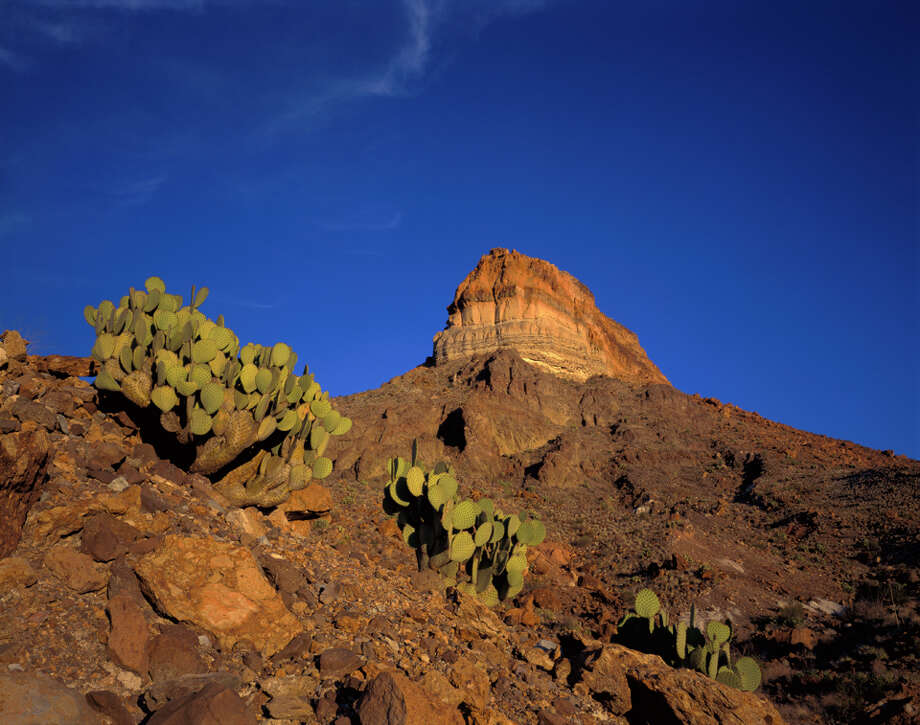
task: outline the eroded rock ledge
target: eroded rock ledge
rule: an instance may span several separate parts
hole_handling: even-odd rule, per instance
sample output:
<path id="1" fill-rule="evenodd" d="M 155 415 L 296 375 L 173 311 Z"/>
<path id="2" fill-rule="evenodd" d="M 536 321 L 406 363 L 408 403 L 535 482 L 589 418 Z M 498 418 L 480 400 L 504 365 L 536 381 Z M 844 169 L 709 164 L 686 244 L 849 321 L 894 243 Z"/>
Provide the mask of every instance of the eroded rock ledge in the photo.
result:
<path id="1" fill-rule="evenodd" d="M 458 287 L 453 301 L 447 309 L 449 315 L 446 328 L 434 337 L 434 361 L 438 364 L 504 348 L 515 348 L 525 361 L 561 377 L 582 381 L 594 375 L 603 375 L 639 384 L 669 382 L 641 348 L 635 334 L 599 311 L 590 290 L 571 275 L 548 262 L 498 247 L 482 257 L 476 267 Z"/>

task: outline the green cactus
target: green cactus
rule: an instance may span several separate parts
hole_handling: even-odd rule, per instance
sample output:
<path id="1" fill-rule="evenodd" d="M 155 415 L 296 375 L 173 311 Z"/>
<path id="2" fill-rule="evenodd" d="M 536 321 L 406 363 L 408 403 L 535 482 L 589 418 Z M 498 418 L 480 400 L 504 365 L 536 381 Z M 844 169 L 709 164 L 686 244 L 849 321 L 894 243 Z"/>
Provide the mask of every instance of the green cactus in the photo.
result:
<path id="1" fill-rule="evenodd" d="M 734 662 L 734 669 L 740 679 L 740 689 L 753 692 L 760 686 L 762 677 L 761 670 L 756 661 L 750 657 L 742 657 Z"/>
<path id="2" fill-rule="evenodd" d="M 142 409 L 152 403 L 160 411 L 159 422 L 164 432 L 175 436 L 179 445 L 194 445 L 193 472 L 224 475 L 214 486 L 240 505 L 274 505 L 313 477 L 321 478 L 330 475 L 333 463 L 324 454 L 330 432 L 340 436 L 349 431 L 353 422 L 337 413 L 305 366 L 302 377 L 292 373 L 298 356 L 283 342 L 267 348 L 250 343 L 243 346 L 219 316 L 215 323 L 197 309 L 208 296 L 207 288 L 193 289 L 188 304 L 183 306 L 182 296 L 167 293 L 164 281 L 152 276 L 145 283 L 146 292 L 131 288 L 116 307 L 109 299 L 84 309 L 84 319 L 97 333 L 91 354 L 101 365 L 95 384 L 98 389 L 118 393 Z M 249 464 L 254 458 L 240 455 L 255 444 L 265 446 L 255 455 L 266 466 L 259 470 Z M 317 401 L 322 417 L 296 406 Z M 325 418 L 320 425 L 312 425 L 316 417 Z M 323 432 L 311 438 L 311 428 Z M 314 439 L 318 447 L 305 449 Z"/>
<path id="3" fill-rule="evenodd" d="M 451 560 L 457 562 L 462 562 L 468 560 L 475 553 L 476 546 L 473 538 L 468 531 L 461 531 L 453 536 L 450 552 Z"/>
<path id="4" fill-rule="evenodd" d="M 453 512 L 452 527 L 456 530 L 469 529 L 475 524 L 476 518 L 480 514 L 480 509 L 477 503 L 469 499 L 459 502 Z"/>
<path id="5" fill-rule="evenodd" d="M 656 594 L 649 589 L 645 588 L 636 593 L 634 609 L 637 615 L 644 618 L 649 619 L 653 618 L 658 612 L 660 608 L 660 603 Z"/>

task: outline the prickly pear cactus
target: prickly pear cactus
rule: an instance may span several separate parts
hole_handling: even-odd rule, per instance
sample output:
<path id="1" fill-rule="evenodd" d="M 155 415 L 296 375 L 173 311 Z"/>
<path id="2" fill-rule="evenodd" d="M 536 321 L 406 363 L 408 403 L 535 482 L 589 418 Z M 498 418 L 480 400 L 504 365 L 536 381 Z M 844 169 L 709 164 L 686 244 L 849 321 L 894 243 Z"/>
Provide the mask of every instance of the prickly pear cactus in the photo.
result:
<path id="1" fill-rule="evenodd" d="M 130 289 L 117 306 L 109 300 L 84 308 L 84 317 L 97 334 L 91 355 L 102 364 L 95 381 L 97 389 L 119 393 L 137 407 L 157 411 L 161 429 L 174 437 L 177 443 L 195 450 L 191 470 L 213 477 L 217 489 L 236 505 L 274 506 L 284 501 L 292 491 L 306 486 L 311 479 L 323 479 L 332 472 L 333 463 L 325 454 L 330 435 L 343 435 L 351 428 L 351 420 L 333 410 L 328 398 L 305 365 L 301 376 L 294 373 L 297 356 L 284 342 L 267 347 L 250 343 L 241 347 L 237 336 L 225 326 L 222 316 L 213 322 L 198 309 L 208 296 L 208 288 L 192 289 L 187 306 L 180 295 L 168 294 L 162 278 L 149 277 L 143 290 Z"/>
<path id="2" fill-rule="evenodd" d="M 538 518 L 526 514 L 506 516 L 489 500 L 460 499 L 455 474 L 447 463 L 439 463 L 430 471 L 418 460 L 417 445 L 413 444 L 412 458 L 408 460 L 398 457 L 389 459 L 386 466 L 387 482 L 384 492 L 383 508 L 389 514 L 395 516 L 406 543 L 415 548 L 420 569 L 428 567 L 438 571 L 447 583 L 491 606 L 515 596 L 521 591 L 527 566 L 526 547 L 542 543 L 546 528 Z"/>
<path id="3" fill-rule="evenodd" d="M 639 650 L 659 655 L 674 666 L 694 669 L 725 685 L 748 691 L 755 691 L 761 683 L 761 670 L 752 657 L 742 657 L 732 663 L 730 646 L 733 630 L 730 622 L 711 621 L 702 629 L 696 626 L 696 609 L 691 604 L 690 623 L 679 621 L 674 625 L 669 625 L 669 616 L 661 607 L 658 597 L 649 589 L 641 589 L 636 595 L 633 611 L 626 613 L 619 623 L 617 638 L 621 643 Z"/>

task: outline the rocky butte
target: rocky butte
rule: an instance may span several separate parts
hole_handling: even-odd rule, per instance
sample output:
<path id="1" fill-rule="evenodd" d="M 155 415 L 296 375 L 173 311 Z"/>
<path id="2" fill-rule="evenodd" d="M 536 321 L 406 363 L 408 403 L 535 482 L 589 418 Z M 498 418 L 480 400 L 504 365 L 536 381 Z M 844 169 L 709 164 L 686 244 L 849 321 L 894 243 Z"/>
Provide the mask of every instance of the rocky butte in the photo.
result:
<path id="1" fill-rule="evenodd" d="M 600 312 L 590 290 L 573 276 L 546 261 L 497 247 L 485 255 L 459 286 L 448 309 L 447 327 L 435 335 L 433 355 L 436 365 L 509 347 L 517 350 L 524 361 L 560 377 L 583 381 L 595 375 L 614 377 L 634 384 L 667 383 L 667 379 L 647 356 L 634 333 Z"/>

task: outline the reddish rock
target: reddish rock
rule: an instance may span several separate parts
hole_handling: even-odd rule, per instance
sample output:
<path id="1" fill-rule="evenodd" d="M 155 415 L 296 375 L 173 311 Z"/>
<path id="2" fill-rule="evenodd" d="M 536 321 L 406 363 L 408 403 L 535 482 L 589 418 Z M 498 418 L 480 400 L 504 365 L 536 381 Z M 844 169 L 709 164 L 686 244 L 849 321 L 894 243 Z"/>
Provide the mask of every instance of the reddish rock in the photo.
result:
<path id="1" fill-rule="evenodd" d="M 489 678 L 485 671 L 468 657 L 460 657 L 451 667 L 449 674 L 450 683 L 461 691 L 464 702 L 476 709 L 481 710 L 485 709 L 491 698 L 491 686 Z"/>
<path id="2" fill-rule="evenodd" d="M 48 392 L 42 397 L 40 402 L 54 413 L 63 415 L 67 417 L 73 416 L 75 408 L 74 397 L 72 394 L 60 389 L 53 389 Z"/>
<path id="3" fill-rule="evenodd" d="M 135 568 L 145 591 L 160 610 L 177 620 L 193 623 L 213 633 L 219 640 L 222 648 L 229 650 L 237 640 L 246 639 L 252 642 L 264 656 L 270 656 L 282 649 L 302 628 L 265 577 L 250 551 L 235 545 L 206 538 L 167 535 L 158 549 L 140 559 Z"/>
<path id="4" fill-rule="evenodd" d="M 312 481 L 306 488 L 293 492 L 285 502 L 277 508 L 287 514 L 289 519 L 299 516 L 306 517 L 314 517 L 327 514 L 332 508 L 333 504 L 331 492 L 325 487 Z"/>
<path id="5" fill-rule="evenodd" d="M 95 563 L 90 556 L 76 551 L 67 544 L 63 543 L 52 548 L 45 554 L 44 563 L 47 568 L 68 587 L 78 593 L 85 593 L 102 589 L 106 586 L 108 579 L 108 570 L 101 565 Z"/>
<path id="6" fill-rule="evenodd" d="M 110 656 L 117 664 L 138 674 L 143 677 L 147 675 L 149 668 L 150 631 L 142 610 L 136 600 L 126 593 L 110 599 L 108 609 L 111 626 L 108 642 L 108 651 Z"/>
<path id="7" fill-rule="evenodd" d="M 435 701 L 415 683 L 400 673 L 392 672 L 383 672 L 375 677 L 367 687 L 358 707 L 358 713 L 361 725 L 462 725 L 463 719 L 458 710 L 440 701 Z"/>
<path id="8" fill-rule="evenodd" d="M 594 375 L 605 375 L 636 383 L 668 382 L 640 346 L 636 335 L 598 310 L 591 291 L 571 275 L 545 261 L 504 249 L 492 249 L 457 288 L 453 302 L 449 305 L 447 327 L 434 338 L 434 360 L 440 363 L 509 347 L 516 349 L 524 360 L 556 375 L 582 381 Z"/>
<path id="9" fill-rule="evenodd" d="M 0 345 L 5 351 L 10 360 L 25 361 L 27 358 L 27 343 L 16 330 L 6 330 L 0 337 Z"/>
<path id="10" fill-rule="evenodd" d="M 1 672 L 0 677 L 0 723 L 11 725 L 101 725 L 102 719 L 93 711 L 79 692 L 44 674 L 35 672 Z"/>
<path id="11" fill-rule="evenodd" d="M 151 642 L 149 654 L 149 670 L 151 678 L 155 681 L 174 679 L 186 675 L 207 672 L 207 666 L 200 654 L 198 638 L 193 631 L 183 625 L 167 624 L 161 627 L 161 632 Z"/>
<path id="12" fill-rule="evenodd" d="M 322 652 L 319 658 L 318 668 L 322 679 L 337 679 L 353 672 L 362 666 L 363 662 L 361 657 L 347 648 L 332 648 Z"/>
<path id="13" fill-rule="evenodd" d="M 37 580 L 37 574 L 30 564 L 26 559 L 19 557 L 7 557 L 0 560 L 0 594 L 13 589 L 31 587 Z"/>
<path id="14" fill-rule="evenodd" d="M 9 407 L 9 411 L 19 420 L 23 423 L 33 422 L 49 431 L 54 431 L 57 427 L 57 419 L 55 413 L 47 406 L 39 402 L 28 400 L 24 397 L 20 397 Z"/>
<path id="15" fill-rule="evenodd" d="M 46 356 L 29 356 L 29 364 L 35 371 L 45 372 L 64 377 L 91 377 L 96 375 L 98 370 L 98 364 L 93 358 L 58 355 L 50 355 Z"/>
<path id="16" fill-rule="evenodd" d="M 256 716 L 248 711 L 244 702 L 234 691 L 215 683 L 212 683 L 196 693 L 171 701 L 158 710 L 146 721 L 148 725 L 254 725 L 257 721 Z"/>
<path id="17" fill-rule="evenodd" d="M 110 720 L 112 725 L 135 725 L 135 718 L 130 713 L 121 698 L 114 693 L 109 691 L 101 690 L 87 693 L 86 698 L 87 703 L 96 711 L 106 716 Z"/>
<path id="18" fill-rule="evenodd" d="M 99 513 L 85 520 L 81 547 L 83 552 L 91 555 L 96 561 L 103 562 L 112 561 L 128 551 L 131 545 L 141 536 L 141 532 L 134 527 L 108 513 Z"/>
<path id="19" fill-rule="evenodd" d="M 32 506 L 40 497 L 50 445 L 50 440 L 45 430 L 20 431 L 0 436 L 0 558 L 9 554 L 18 544 L 26 517 Z"/>

